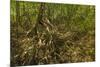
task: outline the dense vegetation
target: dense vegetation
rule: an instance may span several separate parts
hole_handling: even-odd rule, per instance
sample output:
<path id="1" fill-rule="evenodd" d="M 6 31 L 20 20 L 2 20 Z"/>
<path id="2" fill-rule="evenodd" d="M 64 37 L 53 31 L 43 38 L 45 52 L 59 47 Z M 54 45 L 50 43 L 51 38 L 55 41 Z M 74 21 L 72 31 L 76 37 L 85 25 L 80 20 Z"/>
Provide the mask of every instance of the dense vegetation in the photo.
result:
<path id="1" fill-rule="evenodd" d="M 61 4 L 49 3 L 29 2 L 17 1 L 11 0 L 11 65 L 15 66 L 18 65 L 32 65 L 47 64 L 66 63 L 85 62 L 90 62 L 95 60 L 95 6 L 91 5 L 84 5 L 66 4 Z"/>

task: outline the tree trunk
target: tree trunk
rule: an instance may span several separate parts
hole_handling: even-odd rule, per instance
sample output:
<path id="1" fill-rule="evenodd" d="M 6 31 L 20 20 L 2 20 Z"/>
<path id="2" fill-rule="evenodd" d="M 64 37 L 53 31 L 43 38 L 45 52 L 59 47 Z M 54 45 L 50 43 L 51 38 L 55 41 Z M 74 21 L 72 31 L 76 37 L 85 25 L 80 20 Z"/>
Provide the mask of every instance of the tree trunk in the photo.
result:
<path id="1" fill-rule="evenodd" d="M 52 25 L 47 17 L 47 11 L 46 13 L 47 9 L 46 4 L 45 3 L 41 3 L 40 6 L 38 15 L 37 20 L 35 25 L 36 26 L 32 28 L 28 33 L 29 35 L 33 36 L 33 33 L 36 35 L 40 34 L 46 31 L 50 33 L 50 29 L 54 28 L 53 27 L 53 25 Z"/>

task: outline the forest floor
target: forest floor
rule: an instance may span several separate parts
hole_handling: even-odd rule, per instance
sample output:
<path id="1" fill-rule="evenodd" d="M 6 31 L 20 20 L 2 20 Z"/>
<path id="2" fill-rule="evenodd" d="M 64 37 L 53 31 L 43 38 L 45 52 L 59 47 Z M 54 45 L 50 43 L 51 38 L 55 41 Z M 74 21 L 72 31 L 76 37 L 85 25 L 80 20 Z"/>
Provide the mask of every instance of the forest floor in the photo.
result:
<path id="1" fill-rule="evenodd" d="M 52 34 L 52 37 L 45 33 L 41 34 L 40 34 L 37 36 L 30 37 L 23 35 L 20 36 L 17 40 L 15 39 L 16 40 L 13 39 L 12 47 L 11 49 L 12 53 L 11 56 L 12 54 L 11 61 L 12 65 L 29 65 L 33 64 L 31 65 L 47 64 L 53 64 L 64 63 L 68 63 L 85 62 L 90 62 L 95 61 L 95 39 L 94 35 L 95 36 L 94 32 L 88 31 L 90 32 L 81 32 L 83 33 L 77 32 L 66 32 L 64 33 L 56 32 Z"/>

